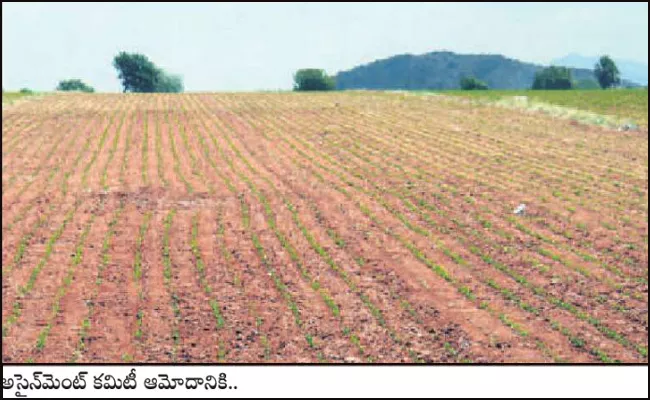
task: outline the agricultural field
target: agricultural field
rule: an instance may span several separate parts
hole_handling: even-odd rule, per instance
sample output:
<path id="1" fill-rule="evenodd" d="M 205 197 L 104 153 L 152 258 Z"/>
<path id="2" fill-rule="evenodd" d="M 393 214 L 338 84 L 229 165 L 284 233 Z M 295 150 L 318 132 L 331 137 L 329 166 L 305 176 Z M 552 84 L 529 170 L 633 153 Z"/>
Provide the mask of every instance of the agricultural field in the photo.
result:
<path id="1" fill-rule="evenodd" d="M 169 363 L 648 363 L 648 129 L 618 131 L 506 108 L 469 105 L 452 96 L 427 96 L 372 92 L 325 93 L 55 94 L 2 106 L 2 359 L 9 363 Z M 524 215 L 512 213 L 521 203 L 527 205 Z"/>
<path id="2" fill-rule="evenodd" d="M 17 101 L 25 98 L 29 96 L 33 96 L 33 94 L 18 92 L 4 92 L 3 90 L 2 97 L 2 104 L 11 104 Z"/>
<path id="3" fill-rule="evenodd" d="M 526 96 L 533 102 L 549 104 L 596 113 L 600 115 L 610 116 L 623 120 L 629 120 L 648 130 L 648 92 L 646 87 L 637 89 L 597 90 L 524 90 L 520 91 L 508 90 L 466 91 L 445 91 L 444 94 L 494 102 L 505 100 L 513 96 Z"/>

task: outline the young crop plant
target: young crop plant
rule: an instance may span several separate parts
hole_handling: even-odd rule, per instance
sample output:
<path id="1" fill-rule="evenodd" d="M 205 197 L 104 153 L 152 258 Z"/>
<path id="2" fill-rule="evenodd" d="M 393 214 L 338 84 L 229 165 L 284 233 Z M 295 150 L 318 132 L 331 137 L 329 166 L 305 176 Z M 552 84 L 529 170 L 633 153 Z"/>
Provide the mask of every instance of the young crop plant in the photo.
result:
<path id="1" fill-rule="evenodd" d="M 185 127 L 185 120 L 177 114 L 175 119 L 183 144 L 185 151 L 183 152 L 190 157 L 190 163 L 192 174 L 200 179 L 203 184 L 207 186 L 209 195 L 215 193 L 215 188 L 211 180 L 208 179 L 199 167 L 198 160 L 190 143 Z M 180 106 L 183 113 L 187 113 L 182 103 Z M 191 132 L 190 137 L 195 137 L 194 132 Z"/>
<path id="2" fill-rule="evenodd" d="M 136 239 L 136 251 L 133 264 L 133 279 L 136 284 L 138 293 L 138 307 L 141 307 L 140 302 L 144 299 L 144 294 L 142 278 L 143 272 L 142 255 L 144 239 L 149 227 L 150 222 L 153 215 L 151 211 L 145 212 L 145 214 Z M 136 316 L 136 326 L 135 339 L 140 340 L 143 336 L 143 324 L 144 312 L 142 309 L 138 309 Z"/>
<path id="3" fill-rule="evenodd" d="M 181 164 L 175 143 L 173 130 L 170 128 L 168 131 L 168 135 L 173 156 L 174 160 L 174 164 L 173 168 L 178 179 L 184 184 L 187 191 L 190 194 L 194 192 L 194 188 L 187 180 L 181 170 Z M 168 111 L 164 115 L 165 123 L 171 126 L 168 115 Z"/>
<path id="4" fill-rule="evenodd" d="M 155 143 L 156 151 L 157 171 L 158 177 L 163 187 L 168 187 L 169 183 L 165 176 L 164 168 L 164 164 L 162 152 L 162 137 L 159 120 L 159 116 L 156 114 L 154 114 L 155 122 Z"/>
<path id="5" fill-rule="evenodd" d="M 126 186 L 126 179 L 125 175 L 128 167 L 129 159 L 129 154 L 132 137 L 134 121 L 137 121 L 137 116 L 138 114 L 134 112 L 133 115 L 133 119 L 126 133 L 125 140 L 124 151 L 122 157 L 120 168 L 119 181 L 121 186 L 124 187 Z"/>
<path id="6" fill-rule="evenodd" d="M 65 295 L 73 280 L 76 270 L 81 263 L 82 262 L 87 238 L 95 219 L 95 215 L 92 215 L 90 219 L 86 224 L 76 245 L 74 256 L 66 274 L 56 293 L 52 307 L 51 313 L 47 320 L 46 326 L 41 331 L 39 334 L 36 345 L 36 350 L 40 352 L 44 349 L 46 342 L 55 320 L 59 313 L 62 299 Z"/>
<path id="7" fill-rule="evenodd" d="M 87 312 L 86 316 L 81 322 L 76 347 L 69 361 L 71 363 L 76 363 L 86 350 L 87 343 L 94 316 L 96 302 L 99 292 L 100 286 L 103 282 L 103 274 L 110 261 L 110 257 L 109 253 L 115 232 L 115 227 L 119 221 L 125 206 L 124 200 L 122 200 L 117 208 L 114 212 L 111 219 L 108 224 L 108 228 L 104 236 L 101 247 L 100 256 L 100 263 L 97 269 L 97 274 L 95 280 L 95 284 L 89 300 L 86 301 Z"/>
<path id="8" fill-rule="evenodd" d="M 49 215 L 44 215 L 39 217 L 28 232 L 22 236 L 15 253 L 11 264 L 2 270 L 2 276 L 10 274 L 15 268 L 19 268 L 22 260 L 29 245 L 31 240 L 34 236 L 37 230 L 45 225 L 48 221 Z"/>
<path id="9" fill-rule="evenodd" d="M 149 184 L 148 168 L 149 152 L 149 134 L 148 127 L 149 113 L 148 111 L 144 113 L 143 122 L 143 134 L 141 155 L 141 159 L 142 163 L 141 172 L 142 181 L 144 186 L 148 186 Z"/>
<path id="10" fill-rule="evenodd" d="M 41 160 L 36 169 L 30 176 L 30 178 L 22 187 L 16 195 L 16 197 L 21 197 L 36 181 L 42 169 L 56 152 L 60 144 L 64 142 L 64 138 L 68 136 L 71 131 L 75 132 L 67 143 L 66 149 L 70 148 L 70 143 L 74 141 L 79 135 L 81 122 L 80 124 L 73 125 L 70 130 L 66 131 L 61 137 L 57 137 L 49 151 Z M 2 189 L 4 193 L 8 192 L 17 178 L 18 172 L 8 179 L 8 185 L 5 186 L 4 181 Z M 40 146 L 35 153 L 39 154 Z M 58 169 L 58 165 L 53 168 Z M 4 172 L 4 165 L 3 170 Z"/>
<path id="11" fill-rule="evenodd" d="M 84 189 L 88 188 L 87 187 L 87 183 L 88 175 L 92 166 L 96 161 L 100 152 L 101 152 L 108 137 L 108 135 L 114 119 L 114 115 L 111 115 L 109 121 L 100 137 L 98 145 L 91 158 L 85 166 L 82 174 L 82 178 L 81 183 Z"/>
<path id="12" fill-rule="evenodd" d="M 181 340 L 179 326 L 181 319 L 181 312 L 179 304 L 179 299 L 172 286 L 173 268 L 170 249 L 170 232 L 174 217 L 177 211 L 174 207 L 167 214 L 164 219 L 162 259 L 163 263 L 163 273 L 164 285 L 168 292 L 170 297 L 172 310 L 174 319 L 171 336 L 172 335 L 173 344 L 171 357 L 173 362 L 176 362 L 178 349 Z"/>
<path id="13" fill-rule="evenodd" d="M 107 181 L 108 175 L 108 166 L 111 164 L 118 146 L 121 133 L 124 122 L 126 118 L 126 113 L 121 116 L 119 124 L 116 129 L 112 144 L 109 150 L 108 158 L 102 169 L 102 174 L 100 180 L 100 185 L 104 190 L 108 190 L 108 185 Z"/>
<path id="14" fill-rule="evenodd" d="M 17 322 L 21 315 L 24 302 L 34 287 L 37 279 L 49 260 L 56 244 L 62 235 L 66 227 L 71 221 L 81 203 L 77 203 L 72 210 L 67 213 L 62 223 L 47 241 L 44 254 L 31 271 L 27 282 L 17 288 L 18 295 L 12 306 L 12 311 L 3 323 L 2 332 L 3 330 L 3 337 L 7 336 L 12 326 Z"/>
<path id="15" fill-rule="evenodd" d="M 219 211 L 217 235 L 220 251 L 225 261 L 227 269 L 233 278 L 233 283 L 240 294 L 246 294 L 242 283 L 238 273 L 232 268 L 232 263 L 234 262 L 232 254 L 227 249 L 224 241 L 225 227 L 223 220 L 223 211 L 220 207 Z M 271 347 L 267 336 L 263 331 L 263 320 L 257 313 L 254 308 L 247 304 L 249 313 L 255 320 L 255 324 L 256 330 L 260 333 L 259 336 L 260 343 L 264 350 L 263 358 L 267 361 L 270 359 Z M 219 356 L 220 360 L 225 360 L 226 356 L 226 347 L 220 343 L 219 346 Z"/>
<path id="16" fill-rule="evenodd" d="M 191 245 L 192 252 L 195 258 L 195 265 L 199 276 L 199 280 L 207 296 L 211 296 L 214 292 L 207 280 L 205 275 L 205 266 L 201 254 L 201 250 L 198 243 L 198 232 L 199 216 L 197 212 L 192 218 Z M 217 329 L 222 329 L 225 325 L 225 319 L 221 312 L 221 307 L 216 299 L 210 299 L 210 306 L 214 315 Z"/>

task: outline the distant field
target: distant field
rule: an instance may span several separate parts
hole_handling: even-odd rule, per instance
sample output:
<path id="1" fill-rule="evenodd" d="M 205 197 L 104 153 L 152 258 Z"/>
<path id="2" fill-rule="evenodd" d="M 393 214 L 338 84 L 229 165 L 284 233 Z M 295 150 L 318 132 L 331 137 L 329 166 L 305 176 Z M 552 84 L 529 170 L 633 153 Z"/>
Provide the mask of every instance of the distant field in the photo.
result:
<path id="1" fill-rule="evenodd" d="M 2 95 L 2 103 L 9 103 L 27 96 L 34 95 L 32 94 L 25 94 L 18 92 L 3 92 Z"/>
<path id="2" fill-rule="evenodd" d="M 4 107 L 2 124 L 2 362 L 146 363 L 247 362 L 280 363 L 648 363 L 648 136 L 638 132 L 616 131 L 501 107 L 467 105 L 456 98 L 380 92 L 322 93 L 54 94 Z M 534 95 L 567 97 L 577 105 L 590 96 L 611 96 L 601 92 L 553 94 Z M 512 213 L 523 202 L 527 208 L 524 216 Z"/>
<path id="3" fill-rule="evenodd" d="M 647 129 L 648 123 L 648 89 L 623 89 L 621 90 L 581 90 L 559 91 L 553 90 L 545 91 L 529 90 L 517 91 L 499 90 L 477 91 L 442 91 L 443 94 L 485 99 L 496 101 L 513 96 L 527 96 L 532 100 L 593 112 L 600 114 L 614 116 L 620 118 L 629 118 Z"/>

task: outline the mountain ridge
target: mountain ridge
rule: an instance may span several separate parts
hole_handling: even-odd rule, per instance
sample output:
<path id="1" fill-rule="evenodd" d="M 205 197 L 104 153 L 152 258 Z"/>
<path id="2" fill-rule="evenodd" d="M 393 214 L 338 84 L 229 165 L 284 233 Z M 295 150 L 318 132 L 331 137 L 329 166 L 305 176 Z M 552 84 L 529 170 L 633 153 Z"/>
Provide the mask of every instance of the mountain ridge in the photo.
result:
<path id="1" fill-rule="evenodd" d="M 435 90 L 458 89 L 460 80 L 464 76 L 472 76 L 485 82 L 493 89 L 529 89 L 532 85 L 535 73 L 546 66 L 525 62 L 499 54 L 461 54 L 450 51 L 434 51 L 418 55 L 410 54 L 401 54 L 368 63 L 336 73 L 337 89 L 413 90 Z M 571 68 L 574 81 L 586 80 L 596 82 L 591 69 Z M 640 86 L 626 80 L 623 85 Z"/>

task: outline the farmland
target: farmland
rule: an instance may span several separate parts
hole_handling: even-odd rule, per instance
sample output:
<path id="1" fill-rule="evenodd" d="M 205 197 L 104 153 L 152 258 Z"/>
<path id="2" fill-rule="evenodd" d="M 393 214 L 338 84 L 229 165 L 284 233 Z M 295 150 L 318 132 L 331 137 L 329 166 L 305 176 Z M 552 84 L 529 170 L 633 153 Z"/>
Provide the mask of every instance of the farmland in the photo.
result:
<path id="1" fill-rule="evenodd" d="M 647 88 L 638 89 L 596 90 L 572 90 L 568 91 L 546 90 L 526 90 L 516 91 L 500 90 L 478 91 L 443 91 L 444 94 L 471 98 L 477 100 L 486 100 L 494 102 L 514 96 L 527 96 L 531 101 L 562 106 L 614 117 L 623 120 L 631 120 L 648 130 L 648 93 Z"/>
<path id="2" fill-rule="evenodd" d="M 315 93 L 61 94 L 24 100 L 2 107 L 2 362 L 297 363 L 648 363 L 648 147 L 646 90 L 645 124 L 640 131 L 618 131 L 506 108 L 469 105 L 453 97 L 371 92 Z M 512 212 L 522 202 L 527 208 L 522 216 Z"/>
<path id="3" fill-rule="evenodd" d="M 22 99 L 26 98 L 34 94 L 15 92 L 4 92 L 3 90 L 2 97 L 2 103 L 5 104 L 10 104 L 15 102 L 21 99 Z"/>

